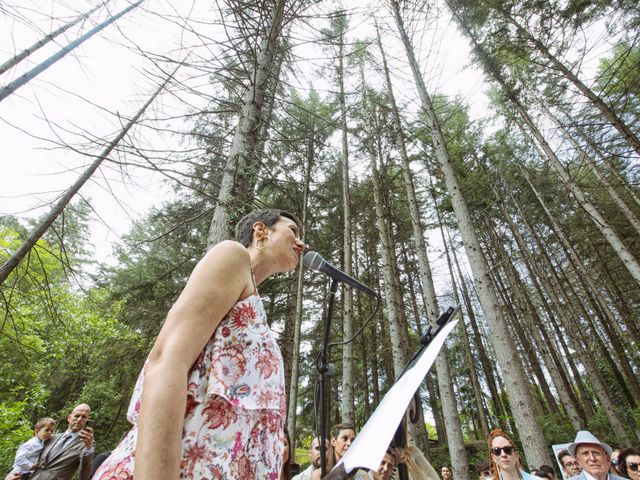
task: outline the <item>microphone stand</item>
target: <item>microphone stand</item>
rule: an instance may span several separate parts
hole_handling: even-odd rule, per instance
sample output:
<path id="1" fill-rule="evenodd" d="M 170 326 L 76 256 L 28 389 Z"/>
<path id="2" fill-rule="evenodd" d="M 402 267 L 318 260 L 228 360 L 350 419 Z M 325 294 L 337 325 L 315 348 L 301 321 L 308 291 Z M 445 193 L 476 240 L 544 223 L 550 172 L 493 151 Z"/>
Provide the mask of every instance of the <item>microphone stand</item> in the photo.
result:
<path id="1" fill-rule="evenodd" d="M 325 385 L 325 380 L 329 371 L 329 347 L 330 329 L 336 294 L 338 286 L 338 280 L 332 277 L 327 313 L 324 326 L 324 332 L 323 345 L 320 357 L 320 363 L 316 365 L 319 373 L 319 397 L 320 419 L 320 442 L 321 478 L 325 478 L 327 467 L 326 451 L 327 427 L 326 394 Z"/>

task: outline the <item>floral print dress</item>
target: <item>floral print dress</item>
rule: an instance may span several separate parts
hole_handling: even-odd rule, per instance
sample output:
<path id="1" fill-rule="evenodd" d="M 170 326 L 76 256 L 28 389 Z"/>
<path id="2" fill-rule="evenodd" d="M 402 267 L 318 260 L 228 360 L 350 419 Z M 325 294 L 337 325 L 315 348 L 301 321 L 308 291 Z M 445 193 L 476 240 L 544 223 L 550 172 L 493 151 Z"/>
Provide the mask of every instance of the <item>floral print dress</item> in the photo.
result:
<path id="1" fill-rule="evenodd" d="M 266 320 L 266 314 L 261 299 L 256 293 L 238 302 L 221 322 L 192 367 L 189 375 L 185 416 L 182 441 L 181 479 L 207 480 L 218 479 L 279 479 L 282 466 L 284 439 L 283 429 L 286 414 L 283 365 L 280 351 Z M 127 417 L 134 427 L 94 475 L 93 480 L 125 480 L 134 478 L 135 449 L 137 434 L 137 425 L 144 374 L 144 367 L 134 390 Z"/>

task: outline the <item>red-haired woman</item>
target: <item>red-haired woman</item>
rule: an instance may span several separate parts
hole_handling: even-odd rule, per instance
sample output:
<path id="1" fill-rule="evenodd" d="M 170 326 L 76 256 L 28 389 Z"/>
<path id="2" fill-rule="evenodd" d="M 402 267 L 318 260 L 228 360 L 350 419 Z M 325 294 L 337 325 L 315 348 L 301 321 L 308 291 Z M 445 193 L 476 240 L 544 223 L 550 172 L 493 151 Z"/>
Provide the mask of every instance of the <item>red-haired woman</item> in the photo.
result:
<path id="1" fill-rule="evenodd" d="M 508 435 L 504 432 L 500 430 L 493 430 L 490 435 L 487 441 L 494 480 L 540 480 L 534 476 L 522 470 L 518 452 L 514 444 Z"/>

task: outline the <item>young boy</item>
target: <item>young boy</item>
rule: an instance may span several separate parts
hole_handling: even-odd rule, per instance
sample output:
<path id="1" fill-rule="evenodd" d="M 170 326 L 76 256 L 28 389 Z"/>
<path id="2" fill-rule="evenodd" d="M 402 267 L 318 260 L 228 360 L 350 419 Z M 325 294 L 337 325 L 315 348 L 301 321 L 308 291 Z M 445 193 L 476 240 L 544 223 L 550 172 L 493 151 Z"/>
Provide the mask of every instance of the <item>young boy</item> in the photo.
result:
<path id="1" fill-rule="evenodd" d="M 20 446 L 17 451 L 11 474 L 21 473 L 23 478 L 29 478 L 38 467 L 38 459 L 40 454 L 44 448 L 45 444 L 53 435 L 55 431 L 56 424 L 55 420 L 48 418 L 43 418 L 38 420 L 34 428 L 35 436 Z"/>

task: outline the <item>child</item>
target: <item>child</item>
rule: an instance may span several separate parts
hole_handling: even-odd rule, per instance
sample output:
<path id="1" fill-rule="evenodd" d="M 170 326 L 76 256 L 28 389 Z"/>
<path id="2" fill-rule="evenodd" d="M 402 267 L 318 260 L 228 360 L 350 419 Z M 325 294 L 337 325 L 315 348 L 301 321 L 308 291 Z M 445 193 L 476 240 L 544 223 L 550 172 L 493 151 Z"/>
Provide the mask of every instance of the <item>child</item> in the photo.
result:
<path id="1" fill-rule="evenodd" d="M 13 467 L 11 474 L 21 473 L 23 478 L 29 478 L 39 466 L 37 464 L 39 456 L 43 449 L 45 444 L 53 435 L 55 431 L 56 424 L 55 420 L 48 418 L 43 418 L 38 420 L 34 428 L 35 432 L 35 436 L 20 446 L 17 451 Z"/>

